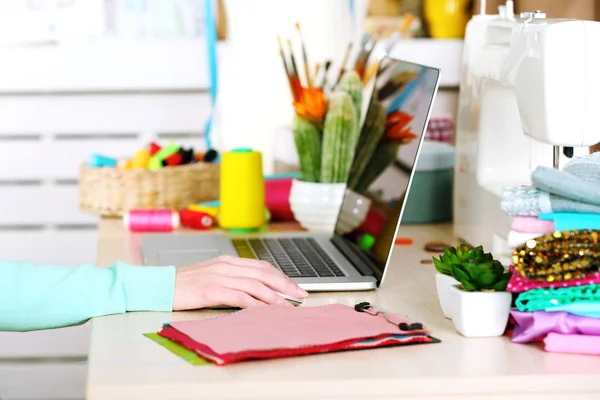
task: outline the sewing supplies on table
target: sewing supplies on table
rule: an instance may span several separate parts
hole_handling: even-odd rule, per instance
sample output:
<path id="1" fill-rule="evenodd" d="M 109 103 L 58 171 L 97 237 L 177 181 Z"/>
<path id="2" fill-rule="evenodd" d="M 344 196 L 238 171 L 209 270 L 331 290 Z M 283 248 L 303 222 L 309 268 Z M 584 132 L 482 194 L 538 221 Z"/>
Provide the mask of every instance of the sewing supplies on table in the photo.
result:
<path id="1" fill-rule="evenodd" d="M 201 162 L 205 162 L 209 163 L 217 160 L 218 156 L 218 152 L 214 149 L 210 149 L 205 153 L 195 152 L 193 148 L 185 148 L 172 141 L 161 147 L 157 142 L 151 142 L 147 148 L 141 148 L 130 158 L 119 159 L 100 154 L 95 153 L 90 156 L 87 163 L 88 167 L 101 168 L 138 169 L 157 170 L 166 167 L 173 167 Z"/>
<path id="2" fill-rule="evenodd" d="M 158 209 L 154 210 L 131 210 L 123 215 L 123 223 L 126 228 L 133 232 L 170 232 L 176 229 L 180 226 L 180 217 L 178 212 L 168 209 Z"/>
<path id="3" fill-rule="evenodd" d="M 181 225 L 187 228 L 203 230 L 211 229 L 215 224 L 215 218 L 211 214 L 204 212 L 200 211 L 196 211 L 188 208 L 179 211 L 181 221 Z"/>
<path id="4" fill-rule="evenodd" d="M 220 177 L 220 207 L 218 220 L 220 227 L 235 232 L 249 232 L 256 231 L 266 224 L 265 208 L 265 183 L 262 168 L 262 158 L 261 153 L 250 149 L 240 148 L 222 154 Z"/>
<path id="5" fill-rule="evenodd" d="M 334 304 L 312 307 L 267 306 L 249 308 L 209 320 L 174 321 L 166 324 L 159 330 L 158 335 L 165 339 L 176 343 L 195 353 L 201 358 L 220 366 L 253 359 L 268 359 L 362 349 L 397 346 L 412 344 L 438 343 L 422 325 L 384 310 L 369 303 L 362 302 L 353 307 L 341 304 Z"/>

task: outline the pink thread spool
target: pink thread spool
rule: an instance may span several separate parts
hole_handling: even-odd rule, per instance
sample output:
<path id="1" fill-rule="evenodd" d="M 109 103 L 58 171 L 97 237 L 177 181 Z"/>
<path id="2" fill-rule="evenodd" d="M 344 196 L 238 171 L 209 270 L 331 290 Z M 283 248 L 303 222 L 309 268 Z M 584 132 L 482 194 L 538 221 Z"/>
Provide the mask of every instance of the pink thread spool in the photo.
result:
<path id="1" fill-rule="evenodd" d="M 278 178 L 276 179 L 265 179 L 266 205 L 271 215 L 271 220 L 276 221 L 294 221 L 294 216 L 289 201 L 289 200 L 293 178 Z"/>
<path id="2" fill-rule="evenodd" d="M 123 223 L 126 228 L 133 232 L 170 232 L 178 228 L 180 224 L 180 218 L 178 213 L 168 209 L 158 209 L 154 210 L 131 210 L 123 216 Z"/>

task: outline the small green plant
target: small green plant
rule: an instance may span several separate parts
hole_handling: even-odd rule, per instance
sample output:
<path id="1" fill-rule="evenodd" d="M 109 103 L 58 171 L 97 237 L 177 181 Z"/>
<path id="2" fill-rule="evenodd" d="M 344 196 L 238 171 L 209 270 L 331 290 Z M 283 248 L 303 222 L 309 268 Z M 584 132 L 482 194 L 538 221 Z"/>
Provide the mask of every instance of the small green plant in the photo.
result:
<path id="1" fill-rule="evenodd" d="M 460 282 L 462 288 L 467 291 L 505 291 L 512 272 L 505 272 L 504 266 L 498 261 L 496 261 L 491 253 L 485 253 L 482 246 L 472 248 L 464 244 L 457 247 L 450 247 L 445 249 L 443 254 L 438 258 L 432 257 L 435 267 L 439 273 L 452 276 L 455 279 Z"/>

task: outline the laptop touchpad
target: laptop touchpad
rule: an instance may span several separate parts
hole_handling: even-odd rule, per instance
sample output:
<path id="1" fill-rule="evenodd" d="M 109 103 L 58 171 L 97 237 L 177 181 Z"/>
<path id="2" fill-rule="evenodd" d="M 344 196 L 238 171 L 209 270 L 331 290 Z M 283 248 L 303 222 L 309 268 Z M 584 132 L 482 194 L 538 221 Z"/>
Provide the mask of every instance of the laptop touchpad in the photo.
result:
<path id="1" fill-rule="evenodd" d="M 212 259 L 222 255 L 222 251 L 211 249 L 204 250 L 187 250 L 159 251 L 158 258 L 161 265 L 165 265 L 184 266 Z"/>

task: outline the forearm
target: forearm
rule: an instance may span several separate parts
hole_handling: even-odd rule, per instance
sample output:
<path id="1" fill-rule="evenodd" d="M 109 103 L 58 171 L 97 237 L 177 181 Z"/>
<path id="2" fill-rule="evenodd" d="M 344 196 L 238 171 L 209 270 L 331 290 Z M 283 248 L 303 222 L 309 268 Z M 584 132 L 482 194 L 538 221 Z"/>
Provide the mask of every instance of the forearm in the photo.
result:
<path id="1" fill-rule="evenodd" d="M 171 311 L 172 307 L 175 278 L 175 267 L 137 267 L 121 263 L 116 263 L 107 268 L 99 268 L 92 265 L 85 265 L 74 267 L 55 265 L 43 265 L 24 262 L 0 261 L 0 331 L 23 331 L 61 327 L 81 323 L 92 317 L 135 311 Z"/>

